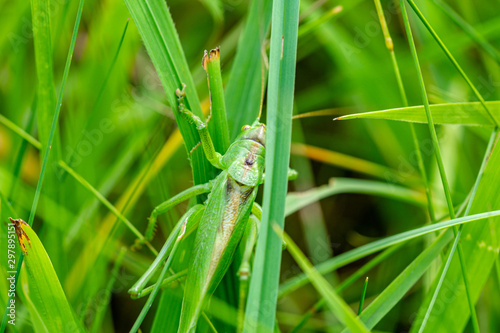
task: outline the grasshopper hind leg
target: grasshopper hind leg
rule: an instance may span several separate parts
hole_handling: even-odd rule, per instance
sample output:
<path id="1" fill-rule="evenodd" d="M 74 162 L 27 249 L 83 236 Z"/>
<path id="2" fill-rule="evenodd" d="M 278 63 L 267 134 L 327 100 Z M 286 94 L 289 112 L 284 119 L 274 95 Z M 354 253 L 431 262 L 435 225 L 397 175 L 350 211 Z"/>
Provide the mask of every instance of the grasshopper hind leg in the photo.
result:
<path id="1" fill-rule="evenodd" d="M 143 289 L 151 278 L 160 267 L 167 257 L 171 257 L 175 255 L 176 245 L 184 239 L 188 235 L 192 233 L 197 226 L 205 208 L 203 204 L 199 204 L 194 206 L 185 213 L 172 231 L 157 257 L 140 279 L 137 281 L 129 291 L 133 298 L 139 298 L 145 296 L 147 293 L 142 293 Z M 168 260 L 166 265 L 172 261 Z"/>
<path id="2" fill-rule="evenodd" d="M 251 260 L 258 236 L 258 232 L 260 225 L 260 218 L 253 214 L 249 218 L 240 246 L 243 250 L 242 259 L 240 266 L 238 270 L 239 284 L 238 316 L 237 323 L 237 332 L 243 332 L 243 327 L 245 315 L 245 307 L 248 293 L 250 272 L 250 266 Z M 256 209 L 261 209 L 255 202 L 252 212 Z"/>

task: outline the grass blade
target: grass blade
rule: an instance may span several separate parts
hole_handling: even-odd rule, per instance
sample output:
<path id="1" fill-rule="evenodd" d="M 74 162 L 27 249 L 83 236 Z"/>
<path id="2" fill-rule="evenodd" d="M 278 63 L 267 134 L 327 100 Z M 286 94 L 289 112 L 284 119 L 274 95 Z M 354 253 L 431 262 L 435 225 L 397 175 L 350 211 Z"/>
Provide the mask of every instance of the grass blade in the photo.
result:
<path id="1" fill-rule="evenodd" d="M 193 80 L 172 18 L 165 2 L 160 0 L 147 1 L 143 0 L 139 1 L 124 0 L 136 25 L 161 81 L 168 101 L 173 110 L 178 125 L 183 137 L 188 155 L 190 154 L 195 185 L 205 183 L 215 175 L 215 170 L 206 159 L 202 149 L 193 149 L 200 141 L 199 136 L 194 126 L 191 126 L 185 118 L 177 112 L 177 99 L 174 90 L 182 88 L 182 84 L 186 84 L 186 96 L 185 103 L 187 108 L 200 118 L 204 119 L 200 104 Z"/>
<path id="2" fill-rule="evenodd" d="M 450 61 L 469 86 L 480 102 L 483 107 L 486 114 L 494 124 L 498 127 L 499 123 L 498 121 L 491 112 L 488 108 L 486 104 L 484 99 L 477 89 L 465 73 L 461 67 L 439 37 L 430 24 L 423 15 L 413 0 L 407 0 L 407 1 L 432 36 L 441 48 Z"/>
<path id="3" fill-rule="evenodd" d="M 413 184 L 420 183 L 419 179 L 411 175 L 406 175 L 403 177 L 397 170 L 372 162 L 355 157 L 325 149 L 304 144 L 297 143 L 293 143 L 291 148 L 292 154 L 308 157 L 308 158 L 343 168 L 379 178 L 387 181 Z"/>
<path id="4" fill-rule="evenodd" d="M 367 277 L 366 276 L 365 282 L 363 288 L 363 289 L 359 306 L 358 311 L 358 316 L 362 313 L 364 300 L 365 300 L 367 287 L 369 278 Z"/>
<path id="5" fill-rule="evenodd" d="M 229 146 L 229 134 L 227 122 L 227 117 L 221 73 L 220 60 L 220 49 L 218 47 L 208 52 L 205 51 L 202 62 L 204 68 L 207 74 L 207 78 L 209 90 L 211 113 L 210 123 L 208 122 L 209 131 L 212 133 L 218 133 L 218 135 L 213 137 L 213 142 L 215 150 L 221 154 L 224 154 Z"/>
<path id="6" fill-rule="evenodd" d="M 397 304 L 418 281 L 429 268 L 435 259 L 439 257 L 440 253 L 452 238 L 452 232 L 448 231 L 443 233 L 413 261 L 405 269 L 390 285 L 386 287 L 382 293 L 376 297 L 368 307 L 361 313 L 360 318 L 369 329 L 373 329 L 379 321 L 383 319 L 388 312 Z"/>
<path id="7" fill-rule="evenodd" d="M 299 1 L 294 0 L 288 1 L 273 1 L 273 18 L 272 22 L 269 77 L 267 106 L 266 171 L 266 182 L 264 188 L 263 211 L 262 222 L 255 255 L 247 305 L 247 313 L 244 326 L 244 332 L 263 332 L 271 331 L 274 327 L 281 258 L 281 240 L 271 229 L 272 223 L 276 223 L 283 229 L 286 191 L 287 191 L 287 173 L 290 159 L 291 125 L 295 77 L 299 7 Z M 260 308 L 265 304 L 267 311 Z"/>
<path id="8" fill-rule="evenodd" d="M 269 28 L 271 13 L 272 1 L 266 0 L 252 0 L 250 7 L 249 12 L 243 33 L 239 41 L 237 50 L 229 78 L 227 83 L 225 96 L 228 115 L 228 123 L 231 142 L 240 133 L 240 129 L 244 125 L 253 123 L 258 114 L 259 106 L 261 102 L 262 88 L 265 83 L 265 72 L 263 72 L 262 45 Z"/>
<path id="9" fill-rule="evenodd" d="M 457 103 L 435 104 L 429 106 L 435 124 L 465 125 L 472 126 L 483 126 L 494 127 L 495 125 L 491 120 L 484 116 L 482 112 L 482 105 L 478 102 L 467 102 L 465 103 Z M 427 123 L 427 120 L 424 105 L 415 106 L 368 112 L 347 115 L 336 118 L 336 120 L 365 119 L 381 119 L 420 123 Z M 490 101 L 485 103 L 491 111 L 496 117 L 500 117 L 500 101 Z"/>
<path id="10" fill-rule="evenodd" d="M 287 249 L 302 269 L 306 273 L 317 290 L 321 294 L 336 317 L 353 332 L 369 332 L 369 331 L 352 310 L 334 290 L 322 276 L 312 265 L 289 236 L 281 231 L 275 223 L 275 231 L 283 236 L 284 241 L 287 243 Z"/>
<path id="11" fill-rule="evenodd" d="M 456 12 L 447 4 L 440 0 L 433 0 L 436 5 L 458 26 L 464 31 L 477 43 L 500 65 L 500 53 L 482 36 L 469 24 Z"/>
<path id="12" fill-rule="evenodd" d="M 425 109 L 434 150 L 436 160 L 443 187 L 448 207 L 449 215 L 452 220 L 456 217 L 452 200 L 450 188 L 447 177 L 433 120 L 430 109 L 423 77 L 419 62 L 415 44 L 405 6 L 403 0 L 399 1 L 407 34 L 407 37 L 414 62 L 415 68 L 417 70 L 421 94 Z M 466 294 L 472 316 L 472 321 L 475 333 L 479 332 L 479 328 L 471 294 L 469 290 L 469 286 L 463 252 L 460 243 L 458 246 L 458 254 L 460 261 L 460 265 L 466 290 Z M 484 101 L 475 88 L 470 82 L 465 74 L 461 69 L 443 44 L 439 43 L 443 50 L 453 63 L 476 94 L 485 108 L 488 114 L 496 124 L 497 122 L 484 103 Z M 459 233 L 456 227 L 453 228 L 456 235 Z M 425 26 L 431 31 L 433 31 L 429 24 Z M 425 22 L 425 18 L 420 14 L 420 18 Z M 435 34 L 432 36 L 439 40 Z M 418 11 L 415 6 L 413 10 Z M 410 0 L 407 0 L 411 3 L 414 3 Z"/>
<path id="13" fill-rule="evenodd" d="M 391 60 L 398 85 L 404 108 L 408 106 L 408 102 L 402 79 L 394 49 L 393 41 L 389 31 L 380 0 L 375 0 L 375 4 L 379 19 L 385 39 L 386 48 L 387 48 L 391 56 Z M 414 124 L 410 123 L 409 126 L 414 147 L 416 154 L 418 168 L 422 178 L 425 187 L 427 200 L 427 207 L 430 219 L 433 223 L 435 220 L 435 214 L 433 206 L 432 194 L 426 170 L 425 169 L 420 146 Z"/>
<path id="14" fill-rule="evenodd" d="M 21 276 L 21 283 L 23 291 L 22 295 L 31 315 L 36 332 L 66 332 L 83 331 L 81 325 L 75 318 L 50 259 L 43 245 L 37 235 L 28 224 L 20 224 L 30 241 L 30 244 L 25 244 L 27 248 L 27 253 Z"/>
<path id="15" fill-rule="evenodd" d="M 341 254 L 318 265 L 316 265 L 316 269 L 322 274 L 326 274 L 355 261 L 393 245 L 441 230 L 451 227 L 470 223 L 474 221 L 476 222 L 500 216 L 500 210 L 477 214 L 437 223 L 410 230 L 402 233 L 381 239 Z M 308 283 L 308 278 L 304 274 L 300 274 L 283 283 L 280 288 L 279 297 L 285 296 L 300 287 Z"/>
<path id="16" fill-rule="evenodd" d="M 286 200 L 285 216 L 288 216 L 313 203 L 330 196 L 342 193 L 361 193 L 371 195 L 376 195 L 406 202 L 416 205 L 422 206 L 426 206 L 426 199 L 423 194 L 406 188 L 391 184 L 383 183 L 378 181 L 344 178 L 332 178 L 328 185 L 323 185 L 304 192 L 293 192 L 288 194 Z"/>
<path id="17" fill-rule="evenodd" d="M 52 70 L 51 53 L 51 48 L 47 49 L 47 45 L 50 46 L 50 25 L 48 4 L 43 1 L 34 1 L 32 4 L 33 16 L 35 31 L 41 29 L 37 33 L 39 37 L 35 37 L 35 42 L 40 49 L 37 54 L 37 72 L 39 80 L 39 91 L 44 97 L 38 99 L 37 103 L 38 107 L 42 107 L 42 111 L 38 112 L 46 119 L 48 109 L 51 105 Z M 83 10 L 84 0 L 80 0 L 72 37 L 66 60 L 61 86 L 50 129 L 48 136 L 46 145 L 42 146 L 43 160 L 28 222 L 28 226 L 32 226 L 38 205 L 41 193 L 41 189 L 44 181 L 46 168 L 48 163 L 52 145 L 55 135 L 61 107 L 64 90 L 70 67 L 82 12 Z M 17 284 L 21 266 L 25 257 L 21 254 L 18 264 L 15 277 L 15 284 Z M 0 331 L 4 332 L 8 310 L 6 307 Z M 41 86 L 45 81 L 49 86 Z M 38 123 L 43 124 L 47 123 L 46 121 L 42 122 Z"/>
<path id="18" fill-rule="evenodd" d="M 469 287 L 473 303 L 475 305 L 498 256 L 498 249 L 500 245 L 498 237 L 499 230 L 498 225 L 498 217 L 484 222 L 463 227 L 462 234 L 465 236 L 460 239 L 463 248 L 469 281 L 474 281 Z M 443 288 L 437 297 L 435 302 L 443 306 L 433 308 L 429 315 L 425 328 L 425 332 L 434 332 L 445 329 L 455 331 L 460 331 L 464 329 L 470 315 L 470 309 L 466 299 L 466 292 L 461 273 L 460 263 L 456 257 L 451 261 L 448 271 L 442 283 Z M 485 169 L 478 186 L 470 210 L 471 214 L 500 207 L 500 197 L 495 194 L 500 182 L 500 175 L 497 168 L 500 163 L 500 151 L 497 144 L 488 159 Z M 433 298 L 430 292 L 422 304 L 415 322 L 414 331 L 424 322 L 425 315 Z M 438 283 L 437 278 L 431 290 L 435 290 Z"/>

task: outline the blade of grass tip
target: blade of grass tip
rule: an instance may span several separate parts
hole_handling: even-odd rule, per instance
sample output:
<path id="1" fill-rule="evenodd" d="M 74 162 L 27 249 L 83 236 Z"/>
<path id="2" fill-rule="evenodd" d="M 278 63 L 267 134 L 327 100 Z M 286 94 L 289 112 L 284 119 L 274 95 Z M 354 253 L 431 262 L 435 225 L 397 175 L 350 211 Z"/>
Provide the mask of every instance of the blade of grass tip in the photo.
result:
<path id="1" fill-rule="evenodd" d="M 440 0 L 432 0 L 453 22 L 459 27 L 467 33 L 467 35 L 479 45 L 498 63 L 500 64 L 500 53 L 482 36 L 468 23 L 455 11 L 447 4 Z"/>
<path id="2" fill-rule="evenodd" d="M 486 112 L 489 117 L 497 128 L 500 124 L 488 107 L 483 97 L 479 92 L 450 52 L 446 47 L 435 31 L 416 5 L 413 0 L 407 0 L 413 10 L 417 15 L 421 21 L 446 55 L 463 78 L 469 86 L 482 105 Z"/>
<path id="3" fill-rule="evenodd" d="M 495 127 L 494 123 L 483 113 L 483 107 L 480 102 L 467 102 L 463 103 L 456 103 L 434 104 L 430 105 L 433 118 L 435 124 L 447 124 L 471 126 L 491 127 Z M 427 123 L 424 105 L 415 106 L 398 108 L 351 114 L 342 116 L 335 119 L 336 120 L 369 119 L 384 119 L 388 120 L 421 123 Z M 496 115 L 500 114 L 500 101 L 489 101 L 485 103 Z"/>
<path id="4" fill-rule="evenodd" d="M 287 189 L 287 175 L 290 157 L 291 131 L 295 77 L 299 7 L 299 0 L 293 0 L 289 1 L 279 0 L 273 2 L 271 37 L 267 109 L 266 166 L 266 181 L 264 188 L 262 221 L 253 266 L 252 277 L 250 284 L 244 328 L 244 332 L 254 332 L 271 331 L 275 326 L 275 318 L 282 248 L 281 240 L 272 230 L 272 223 L 278 223 L 281 229 L 284 225 L 285 200 Z M 266 309 L 261 308 L 265 305 Z"/>
<path id="5" fill-rule="evenodd" d="M 28 310 L 33 321 L 33 325 L 36 332 L 84 332 L 81 324 L 74 314 L 73 310 L 67 298 L 47 252 L 36 233 L 23 221 L 21 222 L 11 219 L 16 225 L 16 231 L 21 248 L 26 254 L 20 277 L 20 292 L 19 296 Z"/>
<path id="6" fill-rule="evenodd" d="M 336 108 L 332 108 L 313 111 L 296 114 L 291 119 L 295 120 L 303 118 L 307 118 L 311 117 L 312 118 L 322 116 L 338 116 L 347 115 L 354 112 L 358 108 L 354 107 L 340 107 Z"/>
<path id="7" fill-rule="evenodd" d="M 321 263 L 316 265 L 316 269 L 322 274 L 326 274 L 334 270 L 356 261 L 369 255 L 384 249 L 393 245 L 451 227 L 495 217 L 500 216 L 500 210 L 481 213 L 427 225 L 382 239 L 372 242 L 336 256 Z M 282 283 L 278 296 L 283 297 L 289 294 L 295 290 L 307 284 L 308 278 L 304 274 L 300 274 Z"/>
<path id="8" fill-rule="evenodd" d="M 209 90 L 211 114 L 208 124 L 209 131 L 218 135 L 212 135 L 212 138 L 215 150 L 221 154 L 224 154 L 229 146 L 229 132 L 228 128 L 223 86 L 221 74 L 220 59 L 220 49 L 218 47 L 208 52 L 206 50 L 202 61 L 203 68 L 206 70 Z"/>
<path id="9" fill-rule="evenodd" d="M 444 267 L 440 275 L 439 280 L 430 303 L 427 309 L 426 313 L 419 329 L 419 332 L 423 332 L 429 319 L 447 273 L 449 268 L 451 264 L 451 261 L 459 243 L 462 233 L 463 229 L 463 225 L 461 225 L 456 236 L 451 249 L 449 253 Z M 494 146 L 495 141 L 499 131 L 495 128 L 491 136 L 479 171 L 478 176 L 473 187 L 471 195 L 465 211 L 464 216 L 468 216 L 474 200 L 476 192 L 485 169 L 488 160 L 491 152 Z"/>
<path id="10" fill-rule="evenodd" d="M 103 95 L 108 82 L 119 55 L 122 46 L 127 30 L 129 24 L 129 20 L 128 18 L 123 31 L 117 49 L 111 62 L 111 64 L 99 90 L 98 95 L 88 118 L 77 142 L 74 149 L 70 150 L 70 154 L 67 159 L 67 165 L 72 168 L 73 166 L 73 160 L 75 152 L 80 151 L 80 146 L 84 137 L 85 133 L 87 133 L 88 128 L 98 114 L 97 112 L 99 103 Z M 67 174 L 62 174 L 62 180 L 63 182 Z"/>
<path id="11" fill-rule="evenodd" d="M 407 37 L 414 62 L 415 68 L 418 74 L 419 84 L 421 92 L 421 96 L 423 101 L 428 121 L 428 125 L 431 135 L 434 150 L 444 190 L 450 216 L 451 219 L 455 219 L 455 214 L 448 182 L 445 171 L 439 146 L 438 140 L 431 113 L 427 96 L 424 82 L 412 33 L 405 5 L 403 0 L 399 0 L 401 10 L 407 34 Z M 474 329 L 475 332 L 479 332 L 479 328 L 473 302 L 472 301 L 469 289 L 468 284 L 461 245 L 459 243 L 458 250 L 462 273 L 466 290 L 467 297 L 471 313 L 471 317 Z M 456 235 L 458 232 L 456 226 L 453 231 Z"/>
<path id="12" fill-rule="evenodd" d="M 28 224 L 31 227 L 33 223 L 41 192 L 41 188 L 44 180 L 47 163 L 51 148 L 60 111 L 64 89 L 69 72 L 79 26 L 83 9 L 84 0 L 80 0 L 72 37 L 63 75 L 63 76 L 57 103 L 48 140 L 42 161 L 42 165 L 30 214 Z M 24 256 L 25 255 L 21 254 L 18 264 L 15 279 L 15 285 L 17 285 L 19 275 Z M 0 332 L 4 332 L 9 308 L 6 308 L 4 315 Z M 10 296 L 8 304 L 12 298 Z"/>
<path id="13" fill-rule="evenodd" d="M 274 224 L 274 231 L 283 238 L 287 245 L 287 249 L 297 263 L 301 268 L 310 278 L 312 283 L 316 289 L 323 297 L 333 313 L 341 323 L 345 325 L 353 332 L 370 332 L 339 295 L 335 292 L 333 288 L 314 267 L 307 259 L 290 237 L 276 224 Z"/>
<path id="14" fill-rule="evenodd" d="M 374 0 L 378 16 L 385 39 L 385 44 L 391 56 L 391 60 L 398 85 L 400 94 L 404 107 L 408 107 L 408 102 L 395 53 L 393 43 L 387 24 L 380 0 Z M 418 138 L 416 133 L 414 124 L 410 123 L 409 125 L 415 153 L 416 153 L 418 169 L 419 169 L 426 192 L 427 202 L 427 206 L 431 222 L 435 222 L 435 215 L 432 197 L 432 194 L 424 164 L 421 152 Z"/>
<path id="15" fill-rule="evenodd" d="M 366 295 L 366 293 L 368 281 L 369 278 L 367 276 L 364 283 L 363 289 L 359 306 L 358 311 L 358 316 L 360 315 L 363 309 L 363 305 Z"/>

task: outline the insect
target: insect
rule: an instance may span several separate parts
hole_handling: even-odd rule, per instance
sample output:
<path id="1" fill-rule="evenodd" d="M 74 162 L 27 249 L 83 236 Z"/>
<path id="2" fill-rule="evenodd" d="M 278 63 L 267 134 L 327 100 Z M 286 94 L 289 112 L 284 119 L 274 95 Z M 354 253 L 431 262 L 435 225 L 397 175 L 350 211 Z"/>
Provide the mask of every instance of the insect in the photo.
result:
<path id="1" fill-rule="evenodd" d="M 189 121 L 195 124 L 201 139 L 201 144 L 210 163 L 222 171 L 215 179 L 206 184 L 194 186 L 178 194 L 155 208 L 150 216 L 146 237 L 152 237 L 158 216 L 179 203 L 202 193 L 209 193 L 207 201 L 191 208 L 181 219 L 170 235 L 160 253 L 148 270 L 128 292 L 134 297 L 143 297 L 150 288 L 144 288 L 150 278 L 169 254 L 171 254 L 165 265 L 170 265 L 172 257 L 180 241 L 198 225 L 193 251 L 188 267 L 184 295 L 178 332 L 190 332 L 195 330 L 201 312 L 225 274 L 232 261 L 233 254 L 244 237 L 246 246 L 239 274 L 241 279 L 247 279 L 251 254 L 255 239 L 256 225 L 261 214 L 261 208 L 255 201 L 259 185 L 264 182 L 266 126 L 257 119 L 253 124 L 244 126 L 241 133 L 230 146 L 224 155 L 216 152 L 207 127 L 203 121 L 187 109 L 184 104 L 184 84 L 182 90 L 177 89 L 178 109 Z M 289 170 L 289 179 L 297 177 L 295 170 Z"/>
<path id="2" fill-rule="evenodd" d="M 28 254 L 27 252 L 27 248 L 25 242 L 26 242 L 26 240 L 31 247 L 31 243 L 29 238 L 25 231 L 24 231 L 22 227 L 24 223 L 24 225 L 28 225 L 24 220 L 20 219 L 14 219 L 10 217 L 9 218 L 11 222 L 14 226 L 22 252 L 26 255 Z"/>

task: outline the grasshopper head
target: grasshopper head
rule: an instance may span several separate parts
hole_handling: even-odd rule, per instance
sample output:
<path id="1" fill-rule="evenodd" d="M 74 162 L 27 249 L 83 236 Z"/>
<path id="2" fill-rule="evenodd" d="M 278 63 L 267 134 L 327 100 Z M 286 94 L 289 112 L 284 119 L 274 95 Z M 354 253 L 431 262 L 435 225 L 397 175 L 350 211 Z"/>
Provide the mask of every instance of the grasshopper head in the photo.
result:
<path id="1" fill-rule="evenodd" d="M 249 140 L 254 141 L 260 144 L 265 147 L 266 127 L 265 125 L 257 121 L 251 125 L 253 126 L 247 125 L 243 126 L 242 131 L 240 138 L 242 140 Z"/>
<path id="2" fill-rule="evenodd" d="M 242 128 L 242 132 L 239 136 L 228 149 L 222 160 L 223 164 L 228 166 L 228 170 L 233 179 L 242 184 L 249 186 L 258 186 L 262 181 L 265 163 L 264 161 L 265 155 L 265 146 L 266 126 L 257 121 L 251 126 L 247 125 Z"/>

